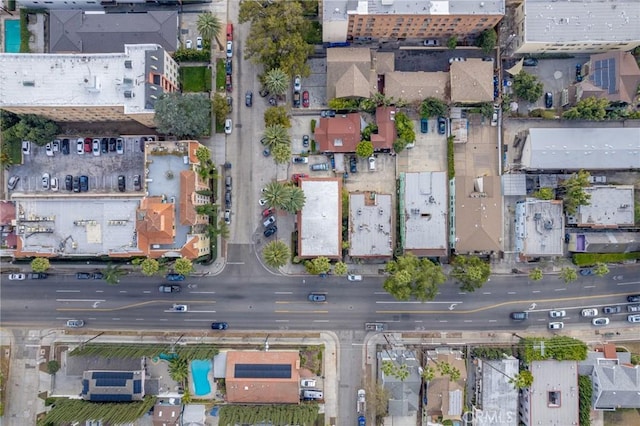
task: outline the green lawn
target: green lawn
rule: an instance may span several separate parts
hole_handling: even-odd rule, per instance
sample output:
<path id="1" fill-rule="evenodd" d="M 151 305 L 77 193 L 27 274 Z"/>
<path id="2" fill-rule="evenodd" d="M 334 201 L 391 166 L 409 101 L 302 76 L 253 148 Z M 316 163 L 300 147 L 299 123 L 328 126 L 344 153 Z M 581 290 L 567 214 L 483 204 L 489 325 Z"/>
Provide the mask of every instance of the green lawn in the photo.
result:
<path id="1" fill-rule="evenodd" d="M 216 61 L 216 87 L 218 91 L 225 91 L 226 78 L 225 63 L 224 59 L 221 58 Z"/>
<path id="2" fill-rule="evenodd" d="M 197 67 L 180 67 L 180 77 L 182 89 L 183 92 L 207 92 L 211 90 L 211 70 L 205 66 L 201 66 Z"/>

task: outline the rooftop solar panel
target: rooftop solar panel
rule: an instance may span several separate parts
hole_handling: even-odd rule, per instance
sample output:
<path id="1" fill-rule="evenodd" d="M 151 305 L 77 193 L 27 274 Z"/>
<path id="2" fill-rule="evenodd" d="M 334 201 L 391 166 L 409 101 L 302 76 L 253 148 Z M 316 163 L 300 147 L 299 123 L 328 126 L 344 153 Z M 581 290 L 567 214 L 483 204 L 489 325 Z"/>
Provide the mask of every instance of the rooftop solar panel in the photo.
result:
<path id="1" fill-rule="evenodd" d="M 132 396 L 125 394 L 120 395 L 116 394 L 90 394 L 90 401 L 101 402 L 117 402 L 132 401 Z"/>
<path id="2" fill-rule="evenodd" d="M 102 371 L 100 372 L 93 372 L 92 374 L 92 378 L 94 379 L 113 378 L 128 379 L 132 379 L 133 377 L 133 373 L 131 372 L 117 372 Z"/>
<path id="3" fill-rule="evenodd" d="M 116 378 L 103 378 L 101 379 L 96 379 L 95 384 L 95 386 L 100 387 L 122 387 L 126 386 L 127 382 L 127 380 L 126 379 Z"/>
<path id="4" fill-rule="evenodd" d="M 292 377 L 291 364 L 236 364 L 234 376 L 236 378 L 264 378 L 285 379 L 289 379 Z"/>
<path id="5" fill-rule="evenodd" d="M 616 60 L 612 57 L 607 59 L 595 61 L 595 66 L 592 75 L 592 80 L 596 86 L 608 91 L 609 94 L 613 94 L 617 92 L 616 81 Z"/>
<path id="6" fill-rule="evenodd" d="M 142 391 L 142 384 L 141 380 L 134 380 L 133 383 L 133 393 L 136 394 L 140 394 Z"/>
<path id="7" fill-rule="evenodd" d="M 89 392 L 89 381 L 87 380 L 82 380 L 82 386 L 83 386 L 82 390 L 82 394 L 85 395 Z"/>

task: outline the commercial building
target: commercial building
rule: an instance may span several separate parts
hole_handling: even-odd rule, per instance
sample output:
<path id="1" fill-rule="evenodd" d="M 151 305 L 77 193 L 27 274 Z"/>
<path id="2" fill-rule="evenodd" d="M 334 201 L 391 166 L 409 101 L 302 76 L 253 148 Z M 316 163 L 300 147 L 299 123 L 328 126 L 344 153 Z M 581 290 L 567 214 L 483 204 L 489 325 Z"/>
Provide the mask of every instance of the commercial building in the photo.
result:
<path id="1" fill-rule="evenodd" d="M 519 374 L 519 360 L 513 357 L 509 357 L 501 360 L 491 360 L 477 359 L 475 379 L 476 379 L 475 392 L 475 398 L 476 404 L 473 408 L 473 414 L 474 424 L 478 426 L 492 426 L 498 424 L 502 426 L 518 426 L 518 391 L 510 380 Z"/>
<path id="2" fill-rule="evenodd" d="M 542 200 L 530 198 L 516 202 L 515 211 L 515 234 L 516 250 L 522 259 L 549 256 L 562 256 L 564 245 L 563 239 L 564 229 L 562 200 Z"/>
<path id="3" fill-rule="evenodd" d="M 304 192 L 306 201 L 302 210 L 298 212 L 297 220 L 298 226 L 298 246 L 297 255 L 301 258 L 309 258 L 323 256 L 336 259 L 342 255 L 342 200 L 341 196 L 342 190 L 341 178 L 304 178 L 299 180 L 299 185 Z"/>
<path id="4" fill-rule="evenodd" d="M 371 40 L 381 41 L 390 40 L 419 39 L 436 38 L 445 40 L 455 35 L 460 39 L 475 38 L 484 30 L 494 28 L 505 14 L 505 0 L 475 2 L 456 0 L 423 2 L 412 0 L 326 0 L 322 3 L 323 29 L 323 42 L 337 42 Z"/>
<path id="5" fill-rule="evenodd" d="M 178 65 L 160 45 L 150 44 L 124 45 L 124 53 L 86 54 L 0 54 L 0 107 L 16 114 L 34 114 L 44 116 L 55 121 L 79 121 L 96 122 L 119 121 L 136 121 L 148 127 L 154 127 L 154 103 L 164 93 L 178 91 Z"/>
<path id="6" fill-rule="evenodd" d="M 350 237 L 349 256 L 356 258 L 390 258 L 393 253 L 393 239 L 392 222 L 393 212 L 391 195 L 372 192 L 361 193 L 351 193 L 349 197 L 349 233 Z"/>
<path id="7" fill-rule="evenodd" d="M 611 185 L 607 186 L 595 186 L 584 188 L 584 192 L 590 196 L 589 204 L 579 206 L 575 215 L 568 217 L 567 223 L 583 228 L 610 228 L 629 227 L 634 226 L 634 189 L 632 185 Z"/>
<path id="8" fill-rule="evenodd" d="M 597 1 L 581 2 L 562 0 L 550 2 L 546 0 L 525 0 L 515 10 L 515 27 L 518 29 L 512 44 L 515 54 L 569 53 L 600 53 L 613 50 L 628 51 L 640 45 L 640 10 L 636 0 Z"/>
<path id="9" fill-rule="evenodd" d="M 640 251 L 640 240 L 637 233 L 633 232 L 578 232 L 578 233 L 569 233 L 568 251 L 582 253 L 627 253 Z"/>

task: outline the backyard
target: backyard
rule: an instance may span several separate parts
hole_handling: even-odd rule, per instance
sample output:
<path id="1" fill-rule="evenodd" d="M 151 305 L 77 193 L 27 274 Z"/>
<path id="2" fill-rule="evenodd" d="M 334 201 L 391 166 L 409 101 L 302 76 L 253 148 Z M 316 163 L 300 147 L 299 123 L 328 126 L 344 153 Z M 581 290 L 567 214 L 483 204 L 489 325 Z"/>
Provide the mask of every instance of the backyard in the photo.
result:
<path id="1" fill-rule="evenodd" d="M 211 69 L 206 66 L 199 66 L 195 67 L 180 67 L 180 79 L 183 92 L 207 92 L 211 91 L 211 84 L 212 78 Z"/>

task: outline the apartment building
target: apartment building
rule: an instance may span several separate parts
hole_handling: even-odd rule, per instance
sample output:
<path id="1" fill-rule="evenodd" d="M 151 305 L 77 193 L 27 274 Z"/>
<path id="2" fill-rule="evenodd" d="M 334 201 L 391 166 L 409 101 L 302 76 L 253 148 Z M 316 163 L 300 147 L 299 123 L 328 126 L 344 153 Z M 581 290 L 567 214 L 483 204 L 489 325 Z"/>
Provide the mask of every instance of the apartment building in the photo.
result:
<path id="1" fill-rule="evenodd" d="M 424 2 L 412 0 L 327 0 L 322 2 L 323 12 L 323 42 L 338 42 L 368 40 L 376 40 L 380 41 L 429 38 L 446 39 L 455 35 L 460 39 L 477 37 L 484 30 L 495 27 L 505 14 L 505 0 L 487 1 L 475 1 L 457 0 Z"/>
<path id="2" fill-rule="evenodd" d="M 0 108 L 19 114 L 34 114 L 44 116 L 55 121 L 82 121 L 95 122 L 118 121 L 136 121 L 148 127 L 154 127 L 154 103 L 164 93 L 178 91 L 178 65 L 160 45 L 154 44 L 124 45 L 124 53 L 83 54 L 1 54 L 0 60 Z"/>

